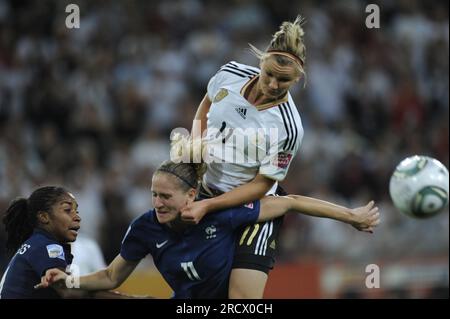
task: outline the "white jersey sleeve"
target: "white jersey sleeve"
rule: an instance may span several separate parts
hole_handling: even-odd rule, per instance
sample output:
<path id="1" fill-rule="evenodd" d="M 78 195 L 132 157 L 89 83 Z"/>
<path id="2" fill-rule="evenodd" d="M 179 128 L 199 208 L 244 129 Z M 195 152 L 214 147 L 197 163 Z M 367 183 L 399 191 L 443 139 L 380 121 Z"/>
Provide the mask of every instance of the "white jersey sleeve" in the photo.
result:
<path id="1" fill-rule="evenodd" d="M 210 100 L 213 101 L 214 99 L 221 90 L 226 87 L 229 89 L 236 88 L 241 88 L 247 81 L 247 80 L 252 78 L 259 74 L 259 69 L 249 66 L 238 63 L 234 61 L 230 61 L 220 67 L 216 74 L 212 77 L 208 83 L 207 89 L 207 93 Z"/>
<path id="2" fill-rule="evenodd" d="M 219 73 L 221 72 L 217 73 L 209 80 L 207 87 L 207 94 L 211 102 L 212 101 L 213 101 L 221 86 L 221 85 L 223 78 L 223 73 Z"/>

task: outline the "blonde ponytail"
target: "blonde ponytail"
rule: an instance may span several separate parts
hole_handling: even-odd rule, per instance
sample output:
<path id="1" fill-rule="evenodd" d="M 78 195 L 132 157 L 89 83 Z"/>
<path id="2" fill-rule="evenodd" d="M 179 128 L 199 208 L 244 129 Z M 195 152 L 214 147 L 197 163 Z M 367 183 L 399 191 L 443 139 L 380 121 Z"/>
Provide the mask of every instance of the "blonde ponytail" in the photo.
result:
<path id="1" fill-rule="evenodd" d="M 170 173 L 184 182 L 182 186 L 186 191 L 190 188 L 198 188 L 205 173 L 207 169 L 206 163 L 202 162 L 202 156 L 204 149 L 204 147 L 201 139 L 192 140 L 189 136 L 183 135 L 179 133 L 175 133 L 171 138 L 170 161 L 165 161 L 156 171 Z"/>
<path id="2" fill-rule="evenodd" d="M 282 23 L 279 29 L 272 37 L 272 39 L 266 51 L 262 51 L 251 44 L 249 44 L 251 53 L 260 59 L 263 59 L 270 55 L 272 52 L 276 54 L 276 52 L 284 52 L 296 58 L 300 63 L 297 64 L 300 72 L 306 77 L 306 74 L 304 69 L 304 65 L 306 61 L 306 48 L 304 42 L 305 33 L 303 27 L 307 20 L 300 15 L 298 15 L 293 23 L 286 21 Z M 287 63 L 292 62 L 291 58 L 281 56 Z"/>

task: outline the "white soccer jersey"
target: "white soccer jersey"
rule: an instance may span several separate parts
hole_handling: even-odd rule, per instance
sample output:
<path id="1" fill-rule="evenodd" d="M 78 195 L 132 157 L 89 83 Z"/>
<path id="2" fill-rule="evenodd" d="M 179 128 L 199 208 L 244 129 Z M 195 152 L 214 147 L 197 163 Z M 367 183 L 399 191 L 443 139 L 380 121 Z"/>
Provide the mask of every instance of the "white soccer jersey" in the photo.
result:
<path id="1" fill-rule="evenodd" d="M 203 181 L 208 186 L 223 191 L 227 191 L 251 181 L 258 173 L 277 181 L 281 181 L 285 178 L 292 159 L 300 146 L 303 136 L 303 129 L 300 116 L 293 100 L 289 93 L 282 99 L 274 103 L 259 106 L 259 109 L 247 101 L 243 96 L 246 89 L 253 84 L 259 75 L 260 69 L 232 61 L 221 67 L 219 71 L 211 78 L 208 84 L 207 93 L 212 104 L 207 115 L 207 126 L 206 139 L 208 159 L 207 158 L 208 168 Z M 275 185 L 269 193 L 274 193 Z"/>

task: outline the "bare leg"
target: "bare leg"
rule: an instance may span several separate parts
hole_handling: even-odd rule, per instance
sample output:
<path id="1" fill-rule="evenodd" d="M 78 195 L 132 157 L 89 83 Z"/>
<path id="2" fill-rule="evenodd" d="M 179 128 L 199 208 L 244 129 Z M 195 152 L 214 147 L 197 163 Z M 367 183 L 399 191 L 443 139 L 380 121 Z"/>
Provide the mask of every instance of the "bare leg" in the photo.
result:
<path id="1" fill-rule="evenodd" d="M 229 293 L 229 299 L 262 299 L 265 287 L 268 277 L 268 275 L 262 271 L 251 269 L 247 269 L 237 268 L 232 270 L 230 278 Z"/>

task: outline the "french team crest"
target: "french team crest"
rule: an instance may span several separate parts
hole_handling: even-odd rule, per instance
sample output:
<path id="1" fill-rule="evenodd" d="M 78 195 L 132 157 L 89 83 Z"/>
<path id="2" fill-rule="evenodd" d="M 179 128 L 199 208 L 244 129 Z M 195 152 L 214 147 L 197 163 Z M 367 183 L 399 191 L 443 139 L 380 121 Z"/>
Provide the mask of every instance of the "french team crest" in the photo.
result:
<path id="1" fill-rule="evenodd" d="M 218 103 L 219 102 L 228 95 L 228 90 L 223 88 L 219 90 L 219 91 L 214 98 L 214 103 Z"/>
<path id="2" fill-rule="evenodd" d="M 217 230 L 215 226 L 213 225 L 211 225 L 205 229 L 206 237 L 206 239 L 211 239 L 216 237 L 217 235 L 215 234 Z"/>

